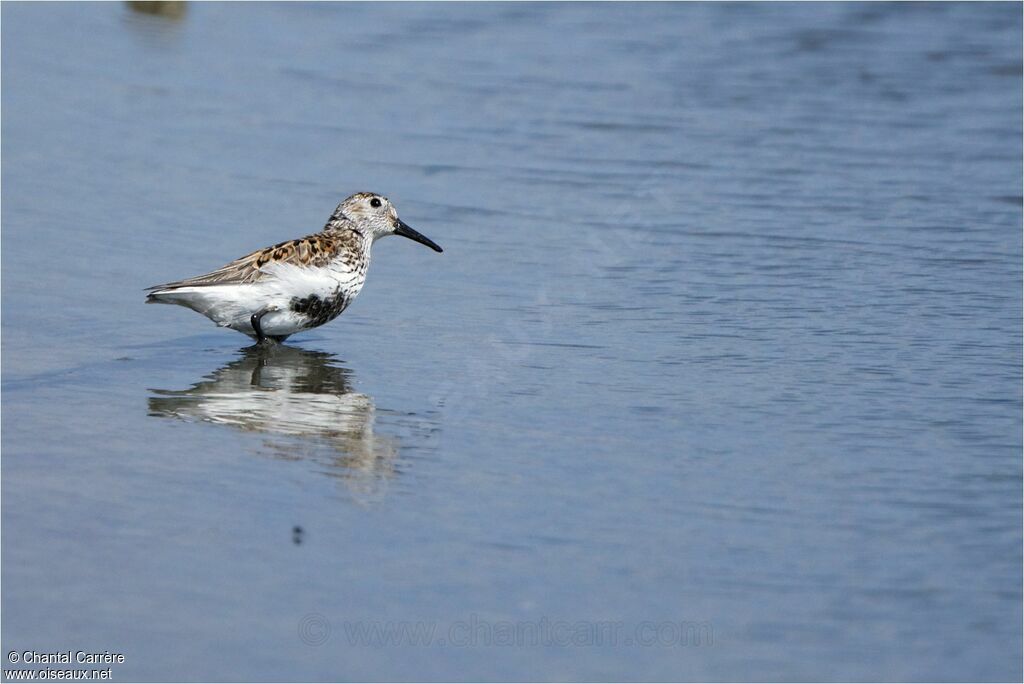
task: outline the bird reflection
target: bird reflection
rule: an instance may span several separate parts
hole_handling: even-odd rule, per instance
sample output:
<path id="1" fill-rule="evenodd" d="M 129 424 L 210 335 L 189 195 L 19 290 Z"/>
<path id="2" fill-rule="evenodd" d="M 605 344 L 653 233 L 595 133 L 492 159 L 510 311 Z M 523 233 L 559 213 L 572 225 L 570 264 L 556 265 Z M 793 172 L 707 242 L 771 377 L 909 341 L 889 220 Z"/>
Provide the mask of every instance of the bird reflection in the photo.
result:
<path id="1" fill-rule="evenodd" d="M 305 459 L 317 463 L 324 474 L 343 479 L 355 495 L 378 495 L 394 474 L 398 445 L 394 437 L 374 434 L 375 408 L 372 397 L 351 390 L 351 371 L 338 365 L 332 354 L 282 345 L 264 346 L 256 345 L 241 350 L 241 356 L 185 390 L 155 390 L 149 400 L 149 415 L 213 423 L 266 435 L 264 451 L 273 457 L 291 460 Z"/>

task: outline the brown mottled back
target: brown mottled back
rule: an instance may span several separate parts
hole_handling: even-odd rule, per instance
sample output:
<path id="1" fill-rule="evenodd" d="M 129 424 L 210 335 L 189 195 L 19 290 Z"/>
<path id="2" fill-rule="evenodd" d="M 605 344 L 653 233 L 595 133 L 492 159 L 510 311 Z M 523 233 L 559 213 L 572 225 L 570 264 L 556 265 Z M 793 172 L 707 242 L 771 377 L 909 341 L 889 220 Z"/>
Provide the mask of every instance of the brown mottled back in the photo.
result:
<path id="1" fill-rule="evenodd" d="M 212 272 L 187 279 L 155 286 L 147 289 L 153 290 L 195 286 L 203 286 L 227 284 L 243 284 L 257 282 L 264 274 L 260 269 L 270 262 L 284 263 L 306 267 L 324 267 L 341 252 L 362 241 L 362 235 L 353 229 L 337 231 L 327 231 L 297 239 L 282 242 L 246 255 Z"/>

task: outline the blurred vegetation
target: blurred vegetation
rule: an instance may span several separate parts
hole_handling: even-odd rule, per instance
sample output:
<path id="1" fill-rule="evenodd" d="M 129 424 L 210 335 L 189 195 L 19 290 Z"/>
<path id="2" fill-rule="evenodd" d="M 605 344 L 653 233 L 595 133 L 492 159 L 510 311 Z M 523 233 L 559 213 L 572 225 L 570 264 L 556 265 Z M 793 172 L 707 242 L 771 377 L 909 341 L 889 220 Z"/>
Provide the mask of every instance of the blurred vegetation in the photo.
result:
<path id="1" fill-rule="evenodd" d="M 130 9 L 134 11 L 146 14 L 161 16 L 174 19 L 182 18 L 186 14 L 187 4 L 184 0 L 130 0 L 126 3 Z"/>

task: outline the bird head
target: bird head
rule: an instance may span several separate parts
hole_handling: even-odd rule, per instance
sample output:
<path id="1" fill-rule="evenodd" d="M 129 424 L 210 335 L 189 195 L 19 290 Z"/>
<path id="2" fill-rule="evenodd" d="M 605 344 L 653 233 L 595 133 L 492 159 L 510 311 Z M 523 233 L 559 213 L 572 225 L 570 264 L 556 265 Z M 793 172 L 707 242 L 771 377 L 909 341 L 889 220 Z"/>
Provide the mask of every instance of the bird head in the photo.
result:
<path id="1" fill-rule="evenodd" d="M 361 192 L 352 195 L 340 203 L 332 216 L 332 220 L 348 219 L 354 223 L 358 229 L 368 234 L 373 241 L 388 235 L 399 235 L 425 245 L 438 252 L 443 252 L 441 247 L 405 223 L 399 218 L 396 210 L 388 198 L 378 194 L 366 192 Z"/>

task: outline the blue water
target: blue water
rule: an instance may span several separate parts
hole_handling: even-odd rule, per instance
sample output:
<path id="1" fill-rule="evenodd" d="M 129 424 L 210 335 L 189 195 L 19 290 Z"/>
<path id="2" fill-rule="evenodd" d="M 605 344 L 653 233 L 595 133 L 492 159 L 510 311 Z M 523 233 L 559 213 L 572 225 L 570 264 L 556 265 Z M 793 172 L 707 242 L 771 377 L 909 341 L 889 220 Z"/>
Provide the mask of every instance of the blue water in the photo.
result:
<path id="1" fill-rule="evenodd" d="M 1022 21 L 1020 4 L 193 4 L 163 17 L 111 3 L 2 5 L 2 652 L 107 651 L 125 654 L 114 680 L 1021 680 Z M 343 317 L 268 354 L 184 309 L 143 305 L 144 286 L 208 271 L 250 250 L 318 230 L 340 198 L 361 189 L 388 194 L 408 223 L 446 248 L 441 256 L 404 239 L 378 242 L 365 290 Z"/>

